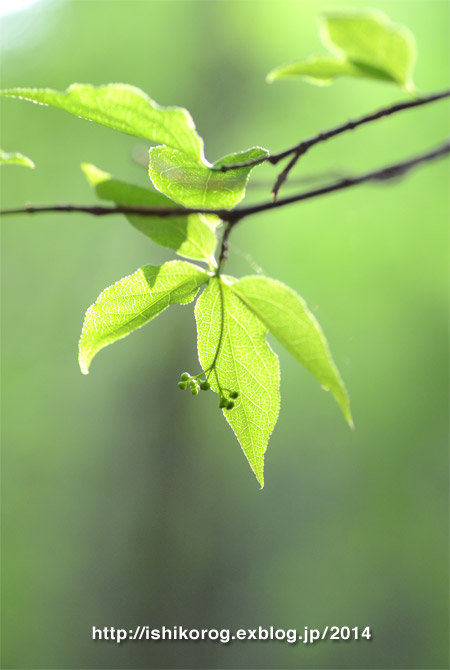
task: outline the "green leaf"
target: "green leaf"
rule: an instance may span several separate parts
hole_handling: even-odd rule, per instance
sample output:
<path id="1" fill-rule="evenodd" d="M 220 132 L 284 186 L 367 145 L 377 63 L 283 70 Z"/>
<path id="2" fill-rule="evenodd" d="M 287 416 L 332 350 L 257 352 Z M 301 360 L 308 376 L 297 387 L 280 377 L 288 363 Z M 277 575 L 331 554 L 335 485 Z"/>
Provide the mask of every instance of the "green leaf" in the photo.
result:
<path id="1" fill-rule="evenodd" d="M 379 11 L 370 11 L 349 13 L 329 11 L 323 14 L 321 24 L 320 36 L 325 45 L 334 52 L 359 66 L 366 67 L 383 74 L 393 82 L 397 83 L 409 89 L 413 88 L 412 79 L 412 71 L 416 55 L 416 50 L 414 37 L 410 31 L 403 26 L 392 23 L 386 15 Z M 369 71 L 366 76 L 372 76 Z"/>
<path id="2" fill-rule="evenodd" d="M 373 70 L 369 72 L 367 67 L 360 66 L 348 61 L 329 56 L 318 56 L 308 58 L 301 61 L 290 63 L 276 68 L 269 73 L 266 78 L 269 83 L 281 79 L 302 78 L 315 84 L 324 86 L 333 83 L 334 79 L 340 76 L 347 76 L 365 78 L 369 76 L 373 78 L 390 81 L 392 79 L 384 73 L 380 71 Z"/>
<path id="3" fill-rule="evenodd" d="M 62 92 L 49 89 L 21 88 L 7 89 L 0 92 L 3 96 L 19 98 L 41 104 L 59 108 L 84 119 L 95 121 L 103 125 L 128 134 L 179 149 L 194 159 L 201 160 L 203 156 L 203 141 L 196 132 L 194 121 L 186 109 L 178 107 L 162 107 L 137 87 L 118 83 L 95 87 L 87 84 L 74 84 Z"/>
<path id="4" fill-rule="evenodd" d="M 330 390 L 339 404 L 348 423 L 353 426 L 348 395 L 343 382 L 332 358 L 327 341 L 315 317 L 309 310 L 304 300 L 290 288 L 280 282 L 261 276 L 246 276 L 234 283 L 229 287 L 261 321 L 289 352 L 316 377 L 324 389 Z"/>
<path id="5" fill-rule="evenodd" d="M 110 344 L 128 335 L 145 324 L 174 303 L 187 304 L 195 298 L 200 286 L 208 280 L 208 274 L 201 268 L 183 261 L 172 261 L 159 266 L 145 265 L 133 274 L 122 279 L 102 292 L 94 304 L 87 311 L 84 322 L 79 345 L 79 360 L 81 371 L 87 375 L 92 359 L 98 351 Z"/>
<path id="6" fill-rule="evenodd" d="M 191 215 L 168 217 L 153 217 L 134 215 L 125 215 L 129 222 L 137 229 L 158 244 L 173 249 L 178 255 L 195 260 L 202 260 L 208 262 L 211 266 L 215 266 L 214 254 L 217 242 L 214 230 L 220 220 L 216 217 L 192 214 Z M 111 175 L 90 164 L 82 164 L 82 168 L 89 182 L 94 188 L 99 198 L 112 201 L 119 205 L 129 205 L 147 207 L 173 207 L 173 202 L 156 191 L 129 184 L 113 179 Z"/>
<path id="7" fill-rule="evenodd" d="M 386 15 L 379 11 L 336 12 L 332 11 L 323 13 L 320 23 L 320 36 L 323 43 L 332 52 L 334 56 L 313 56 L 275 68 L 267 76 L 267 81 L 272 82 L 276 80 L 299 77 L 319 85 L 330 84 L 336 78 L 342 76 L 375 79 L 397 84 L 409 91 L 414 92 L 412 73 L 416 55 L 415 41 L 411 32 L 403 26 L 392 23 Z"/>
<path id="8" fill-rule="evenodd" d="M 211 166 L 204 157 L 203 139 L 197 134 L 194 122 L 188 111 L 179 107 L 163 107 L 159 105 L 138 88 L 124 84 L 110 84 L 96 87 L 88 84 L 73 84 L 62 93 L 51 89 L 16 88 L 0 91 L 3 96 L 20 98 L 40 104 L 61 108 L 79 117 L 96 122 L 119 131 L 149 140 L 153 143 L 163 145 L 151 150 L 149 173 L 155 187 L 172 200 L 189 207 L 222 208 L 231 209 L 242 199 L 251 168 L 234 170 L 223 173 L 216 169 L 225 164 L 244 162 L 267 155 L 267 151 L 257 148 L 227 156 Z"/>
<path id="9" fill-rule="evenodd" d="M 24 155 L 18 152 L 9 153 L 4 151 L 0 149 L 0 165 L 7 164 L 12 164 L 19 165 L 31 168 L 35 168 L 35 164 L 31 159 Z"/>
<path id="10" fill-rule="evenodd" d="M 268 155 L 268 151 L 258 147 L 253 148 L 243 152 L 227 155 L 212 165 L 194 160 L 189 156 L 177 150 L 164 147 L 155 147 L 150 150 L 149 161 L 149 175 L 155 187 L 175 202 L 187 207 L 211 209 L 231 209 L 241 201 L 245 194 L 246 183 L 253 168 L 242 168 L 221 172 L 220 167 L 226 164 L 230 165 L 244 163 Z"/>
<path id="11" fill-rule="evenodd" d="M 279 387 L 280 376 L 278 359 L 265 340 L 266 328 L 222 279 L 213 278 L 197 302 L 195 311 L 197 323 L 199 359 L 204 371 L 213 366 L 208 380 L 216 394 L 222 389 L 240 393 L 232 410 L 223 409 L 223 414 L 233 430 L 261 487 L 264 483 L 263 470 L 265 449 L 278 417 L 280 400 Z"/>

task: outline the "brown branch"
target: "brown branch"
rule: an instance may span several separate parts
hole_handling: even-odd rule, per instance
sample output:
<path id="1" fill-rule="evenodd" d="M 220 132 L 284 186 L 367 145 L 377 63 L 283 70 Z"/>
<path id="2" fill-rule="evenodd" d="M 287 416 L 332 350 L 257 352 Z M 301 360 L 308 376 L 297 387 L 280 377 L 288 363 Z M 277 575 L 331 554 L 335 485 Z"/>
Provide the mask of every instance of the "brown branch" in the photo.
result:
<path id="1" fill-rule="evenodd" d="M 304 140 L 290 148 L 278 153 L 272 154 L 250 161 L 238 164 L 221 166 L 220 171 L 224 172 L 229 170 L 247 167 L 253 167 L 267 161 L 272 164 L 276 164 L 281 160 L 292 154 L 297 154 L 301 155 L 313 146 L 345 132 L 352 130 L 360 126 L 380 119 L 405 110 L 429 104 L 442 99 L 450 97 L 450 89 L 405 102 L 386 107 L 355 120 L 351 120 L 343 124 Z"/>
<path id="2" fill-rule="evenodd" d="M 84 213 L 99 217 L 116 214 L 135 215 L 147 216 L 161 218 L 167 218 L 173 216 L 188 215 L 193 213 L 214 214 L 223 220 L 228 220 L 235 217 L 232 212 L 222 209 L 212 210 L 200 208 L 168 207 L 169 208 L 156 207 L 124 206 L 98 206 L 63 204 L 43 206 L 35 206 L 27 203 L 24 208 L 19 208 L 0 210 L 0 215 L 12 215 L 28 213 L 29 214 L 57 212 L 60 213 Z"/>
<path id="3" fill-rule="evenodd" d="M 401 111 L 439 100 L 450 96 L 450 91 L 445 91 L 424 98 L 411 101 L 407 103 L 401 103 L 396 105 L 381 109 L 377 112 L 364 116 L 356 120 L 351 120 L 345 124 L 336 127 L 321 133 L 298 144 L 294 151 L 291 159 L 284 169 L 278 176 L 272 190 L 273 199 L 276 200 L 280 189 L 286 180 L 290 172 L 294 167 L 301 156 L 305 154 L 310 148 L 329 139 L 345 132 L 353 130 L 358 127 L 391 115 Z"/>
<path id="4" fill-rule="evenodd" d="M 371 171 L 359 176 L 344 178 L 330 184 L 295 195 L 278 200 L 273 202 L 239 208 L 234 210 L 235 220 L 230 223 L 231 227 L 241 219 L 248 216 L 262 212 L 286 206 L 294 203 L 321 196 L 326 194 L 356 186 L 366 182 L 387 181 L 403 176 L 421 164 L 433 161 L 450 153 L 450 141 L 447 142 L 431 151 L 418 155 L 410 159 L 384 167 L 375 171 Z"/>
<path id="5" fill-rule="evenodd" d="M 324 186 L 304 192 L 272 202 L 264 202 L 260 204 L 238 207 L 230 211 L 222 209 L 188 208 L 177 207 L 169 208 L 126 206 L 107 207 L 96 206 L 62 205 L 38 206 L 28 205 L 23 208 L 1 210 L 0 215 L 9 215 L 42 213 L 47 212 L 76 212 L 90 214 L 96 216 L 103 216 L 117 214 L 131 214 L 164 218 L 172 216 L 186 215 L 196 213 L 216 215 L 224 221 L 228 222 L 230 229 L 244 218 L 264 211 L 268 211 L 337 191 L 346 189 L 366 182 L 387 181 L 404 175 L 419 165 L 439 158 L 450 153 L 450 141 L 430 151 L 406 160 L 386 166 L 380 169 L 357 176 L 343 178 Z M 227 234 L 225 242 L 229 239 Z"/>
<path id="6" fill-rule="evenodd" d="M 298 161 L 301 155 L 306 152 L 306 148 L 303 152 L 301 149 L 297 149 L 290 160 L 282 171 L 278 175 L 274 184 L 271 191 L 274 202 L 277 199 L 279 190 L 283 184 L 286 180 L 290 172 L 294 167 Z"/>

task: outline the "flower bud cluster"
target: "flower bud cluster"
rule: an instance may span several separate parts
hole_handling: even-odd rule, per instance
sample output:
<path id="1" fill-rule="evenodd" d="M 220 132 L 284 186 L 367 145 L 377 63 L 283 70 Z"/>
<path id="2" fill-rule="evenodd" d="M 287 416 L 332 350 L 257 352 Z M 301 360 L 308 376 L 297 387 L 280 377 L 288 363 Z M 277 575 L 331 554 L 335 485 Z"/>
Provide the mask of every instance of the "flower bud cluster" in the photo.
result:
<path id="1" fill-rule="evenodd" d="M 206 377 L 206 371 L 202 371 L 199 375 L 193 376 L 186 372 L 181 374 L 178 386 L 181 390 L 185 390 L 189 387 L 192 395 L 198 395 L 200 390 L 206 391 L 210 389 L 211 385 Z M 239 396 L 238 391 L 233 391 L 219 387 L 219 408 L 230 410 L 233 409 L 235 405 L 235 401 Z"/>
<path id="2" fill-rule="evenodd" d="M 197 395 L 199 392 L 199 390 L 209 390 L 210 386 L 209 382 L 205 379 L 198 381 L 204 375 L 203 371 L 200 375 L 195 376 L 191 376 L 189 372 L 184 372 L 180 377 L 180 381 L 178 382 L 178 386 L 181 390 L 185 390 L 189 386 L 192 395 Z"/>
<path id="3" fill-rule="evenodd" d="M 235 404 L 233 401 L 239 397 L 239 393 L 236 391 L 231 391 L 227 389 L 220 389 L 221 393 L 220 394 L 219 408 L 230 410 L 234 408 Z M 228 393 L 228 399 L 224 392 L 224 391 Z"/>

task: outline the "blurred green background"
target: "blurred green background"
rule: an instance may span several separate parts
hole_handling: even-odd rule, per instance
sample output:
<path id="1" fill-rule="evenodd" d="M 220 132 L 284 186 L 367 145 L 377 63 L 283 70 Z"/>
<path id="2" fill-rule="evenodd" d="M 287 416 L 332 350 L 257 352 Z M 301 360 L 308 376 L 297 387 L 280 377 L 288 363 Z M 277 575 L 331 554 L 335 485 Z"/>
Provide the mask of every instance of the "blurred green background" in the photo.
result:
<path id="1" fill-rule="evenodd" d="M 424 167 L 396 185 L 363 187 L 249 219 L 233 233 L 228 271 L 240 275 L 258 268 L 296 289 L 316 311 L 351 395 L 356 431 L 350 432 L 331 397 L 275 342 L 282 369 L 281 415 L 266 454 L 266 488 L 261 492 L 211 393 L 195 399 L 176 389 L 180 371 L 197 369 L 192 307 L 172 307 L 161 318 L 100 354 L 87 378 L 77 368 L 77 342 L 85 310 L 104 287 L 146 263 L 158 263 L 172 257 L 119 218 L 96 219 L 80 215 L 25 216 L 3 220 L 3 525 L 3 667 L 12 669 L 163 668 L 427 668 L 448 668 L 448 283 L 448 160 Z M 275 65 L 321 50 L 315 23 L 322 2 L 248 1 L 68 1 L 37 3 L 2 17 L 2 86 L 65 87 L 73 82 L 129 82 L 142 88 L 161 104 L 178 104 L 189 108 L 205 141 L 208 159 L 259 144 L 276 152 L 318 131 L 406 97 L 391 85 L 343 80 L 326 89 L 297 82 L 264 83 L 265 74 Z M 30 155 L 38 169 L 6 168 L 2 171 L 2 204 L 69 202 L 92 203 L 95 199 L 80 170 L 81 161 L 91 162 L 121 178 L 146 185 L 146 171 L 131 159 L 138 141 L 52 109 L 6 99 L 2 104 L 2 148 Z M 448 102 L 442 102 L 380 122 L 316 148 L 299 163 L 295 178 L 328 169 L 357 172 L 407 157 L 441 143 L 448 132 Z M 372 626 L 372 641 L 290 645 L 280 642 L 154 644 L 91 642 L 91 627 L 139 625 L 219 628 Z M 423 93 L 443 89 L 449 82 L 449 3 L 409 0 L 384 2 L 346 2 L 345 6 L 376 7 L 415 32 L 418 44 L 417 85 Z M 256 185 L 274 176 L 273 167 L 256 169 L 249 199 L 267 199 L 269 190 Z"/>

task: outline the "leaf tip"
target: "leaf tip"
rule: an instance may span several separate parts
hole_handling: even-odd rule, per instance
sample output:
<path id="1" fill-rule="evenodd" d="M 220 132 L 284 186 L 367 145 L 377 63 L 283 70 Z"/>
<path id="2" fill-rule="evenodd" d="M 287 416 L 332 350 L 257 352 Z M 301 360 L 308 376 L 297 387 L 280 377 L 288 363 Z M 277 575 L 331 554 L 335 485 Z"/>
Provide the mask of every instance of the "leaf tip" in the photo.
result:
<path id="1" fill-rule="evenodd" d="M 413 97 L 419 97 L 420 93 L 414 82 L 411 80 L 407 82 L 406 82 L 403 88 L 405 92 Z"/>
<path id="2" fill-rule="evenodd" d="M 78 361 L 81 373 L 84 375 L 88 375 L 90 366 L 92 360 L 92 356 L 90 356 L 83 345 L 83 338 L 81 337 L 79 344 Z M 83 332 L 84 330 L 84 324 L 83 326 Z"/>
<path id="3" fill-rule="evenodd" d="M 97 186 L 98 184 L 111 178 L 111 175 L 92 164 L 83 162 L 80 167 L 84 174 L 87 179 L 88 183 L 92 186 Z"/>
<path id="4" fill-rule="evenodd" d="M 345 419 L 350 429 L 354 430 L 355 427 L 350 406 L 350 402 L 348 393 L 342 381 L 343 392 L 344 390 L 344 395 L 341 399 L 335 396 L 342 410 Z"/>
<path id="5" fill-rule="evenodd" d="M 27 156 L 19 152 L 7 152 L 1 149 L 0 150 L 0 165 L 9 164 L 22 166 L 34 169 L 36 164 Z"/>
<path id="6" fill-rule="evenodd" d="M 264 461 L 261 462 L 263 463 L 253 463 L 255 464 L 250 463 L 253 472 L 259 485 L 260 485 L 260 489 L 258 490 L 263 490 L 265 482 L 264 481 Z"/>
<path id="7" fill-rule="evenodd" d="M 344 394 L 343 397 L 339 397 L 334 391 L 333 393 L 341 409 L 345 419 L 348 425 L 352 430 L 355 428 L 351 410 L 349 397 L 344 385 L 342 381 L 342 390 Z"/>
<path id="8" fill-rule="evenodd" d="M 26 167 L 33 169 L 36 167 L 34 161 L 29 158 L 30 157 L 24 156 L 23 157 L 23 161 L 21 164 Z"/>
<path id="9" fill-rule="evenodd" d="M 84 376 L 89 374 L 89 370 L 90 362 L 84 357 L 80 355 L 79 358 L 79 365 L 81 372 Z"/>

